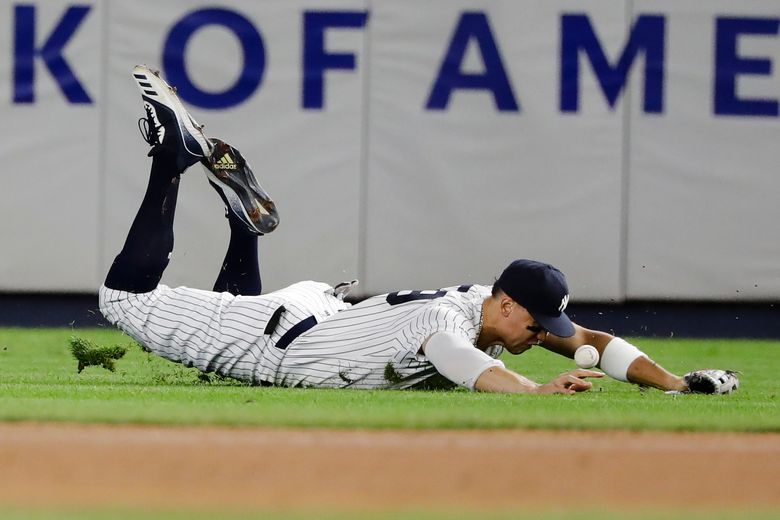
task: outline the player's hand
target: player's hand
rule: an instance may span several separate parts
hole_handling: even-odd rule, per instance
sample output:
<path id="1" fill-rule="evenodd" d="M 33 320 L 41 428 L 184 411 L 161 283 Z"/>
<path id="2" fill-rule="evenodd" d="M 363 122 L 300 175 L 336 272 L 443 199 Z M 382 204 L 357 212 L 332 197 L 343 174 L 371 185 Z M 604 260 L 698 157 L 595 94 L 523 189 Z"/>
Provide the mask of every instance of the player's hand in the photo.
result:
<path id="1" fill-rule="evenodd" d="M 587 391 L 592 388 L 592 383 L 583 379 L 589 377 L 594 377 L 598 378 L 603 377 L 603 373 L 597 371 L 582 369 L 578 369 L 561 374 L 546 384 L 540 385 L 537 389 L 537 393 L 544 394 L 573 394 L 577 392 Z"/>

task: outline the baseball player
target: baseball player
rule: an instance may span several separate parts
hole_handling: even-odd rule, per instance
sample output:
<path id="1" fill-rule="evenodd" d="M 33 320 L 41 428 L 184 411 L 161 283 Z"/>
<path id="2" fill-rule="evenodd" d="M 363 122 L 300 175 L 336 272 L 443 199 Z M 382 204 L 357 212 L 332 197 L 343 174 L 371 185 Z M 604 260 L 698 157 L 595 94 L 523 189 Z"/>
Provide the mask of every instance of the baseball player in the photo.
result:
<path id="1" fill-rule="evenodd" d="M 112 264 L 100 294 L 100 308 L 105 317 L 157 355 L 188 366 L 261 385 L 342 388 L 442 388 L 459 386 L 479 391 L 571 394 L 592 388 L 587 378 L 604 376 L 601 372 L 581 369 L 567 372 L 542 385 L 507 369 L 498 357 L 504 350 L 517 355 L 537 344 L 571 359 L 577 348 L 587 343 L 599 350 L 601 371 L 616 379 L 673 392 L 729 393 L 739 386 L 735 373 L 723 370 L 699 370 L 680 376 L 668 372 L 633 345 L 620 338 L 573 324 L 564 312 L 570 297 L 565 276 L 551 265 L 529 260 L 513 260 L 493 285 L 460 285 L 432 291 L 402 291 L 371 297 L 354 306 L 342 300 L 357 281 L 332 285 L 307 280 L 263 295 L 258 264 L 258 237 L 273 231 L 280 221 L 276 208 L 239 151 L 219 139 L 208 139 L 165 80 L 145 66 L 136 66 L 132 74 L 141 91 L 146 116 L 138 124 L 151 149 L 152 165 L 147 189 L 123 248 Z M 173 222 L 181 173 L 200 161 L 210 183 L 225 203 L 230 235 L 228 249 L 212 292 L 184 287 L 172 288 L 159 283 L 173 247 Z"/>

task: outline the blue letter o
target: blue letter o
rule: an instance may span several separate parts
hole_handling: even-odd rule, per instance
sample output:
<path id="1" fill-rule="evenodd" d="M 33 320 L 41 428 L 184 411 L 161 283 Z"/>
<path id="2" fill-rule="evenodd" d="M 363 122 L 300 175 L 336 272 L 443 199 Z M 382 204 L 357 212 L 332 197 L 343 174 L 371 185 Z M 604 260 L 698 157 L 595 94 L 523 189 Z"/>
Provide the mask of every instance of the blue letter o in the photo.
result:
<path id="1" fill-rule="evenodd" d="M 196 10 L 188 14 L 172 27 L 164 44 L 163 59 L 163 67 L 167 80 L 177 87 L 178 94 L 182 99 L 195 106 L 212 109 L 223 109 L 238 105 L 250 97 L 262 81 L 265 65 L 265 55 L 262 37 L 252 23 L 239 13 L 227 9 L 212 8 Z M 187 74 L 185 63 L 185 48 L 193 34 L 203 27 L 209 25 L 217 25 L 225 27 L 236 35 L 243 49 L 244 61 L 240 76 L 234 85 L 222 92 L 206 92 L 194 85 Z"/>

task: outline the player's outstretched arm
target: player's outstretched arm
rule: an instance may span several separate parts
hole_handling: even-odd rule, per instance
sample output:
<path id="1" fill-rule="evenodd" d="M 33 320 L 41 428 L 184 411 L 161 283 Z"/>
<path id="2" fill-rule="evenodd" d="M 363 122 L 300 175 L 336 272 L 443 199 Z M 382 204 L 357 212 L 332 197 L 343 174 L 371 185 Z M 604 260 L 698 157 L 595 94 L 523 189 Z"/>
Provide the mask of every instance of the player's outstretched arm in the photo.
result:
<path id="1" fill-rule="evenodd" d="M 503 362 L 492 358 L 482 351 L 476 348 L 465 338 L 449 332 L 438 332 L 429 337 L 421 347 L 421 351 L 434 366 L 439 373 L 460 386 L 479 391 L 507 393 L 564 393 L 569 394 L 590 389 L 592 385 L 582 378 L 589 377 L 602 377 L 602 373 L 585 370 L 577 370 L 560 375 L 547 384 L 540 385 L 523 376 L 505 368 Z"/>
<path id="2" fill-rule="evenodd" d="M 666 390 L 686 391 L 688 387 L 683 377 L 673 374 L 654 361 L 640 350 L 624 340 L 604 332 L 587 329 L 575 324 L 575 334 L 568 338 L 561 338 L 550 334 L 541 345 L 547 349 L 570 358 L 574 358 L 574 353 L 578 347 L 586 344 L 593 345 L 599 352 L 599 367 L 612 377 L 619 380 L 645 386 Z"/>
<path id="3" fill-rule="evenodd" d="M 603 377 L 602 372 L 580 369 L 561 374 L 546 384 L 538 384 L 523 376 L 500 366 L 495 366 L 484 371 L 476 381 L 475 390 L 488 392 L 507 393 L 561 394 L 572 394 L 592 389 L 592 383 L 583 379 L 587 377 Z"/>

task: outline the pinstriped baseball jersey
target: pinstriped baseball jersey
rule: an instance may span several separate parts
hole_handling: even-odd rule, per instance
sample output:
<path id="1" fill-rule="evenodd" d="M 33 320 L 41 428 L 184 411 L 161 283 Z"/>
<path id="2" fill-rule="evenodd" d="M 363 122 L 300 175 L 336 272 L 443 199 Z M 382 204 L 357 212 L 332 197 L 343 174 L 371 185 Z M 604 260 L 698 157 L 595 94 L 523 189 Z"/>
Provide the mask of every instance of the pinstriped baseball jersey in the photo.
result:
<path id="1" fill-rule="evenodd" d="M 181 287 L 173 289 L 163 285 L 148 293 L 134 294 L 102 287 L 100 291 L 101 310 L 107 318 L 151 351 L 167 359 L 250 382 L 292 386 L 371 388 L 407 388 L 420 385 L 450 387 L 455 385 L 443 378 L 419 351 L 421 344 L 434 332 L 447 331 L 460 335 L 475 345 L 479 332 L 483 301 L 490 293 L 489 287 L 479 285 L 455 287 L 434 291 L 407 291 L 376 296 L 352 307 L 333 295 L 332 286 L 317 282 L 301 282 L 287 288 L 260 296 L 237 296 Z M 296 337 L 286 348 L 279 348 L 285 335 L 312 315 L 318 324 Z M 488 350 L 488 354 L 497 357 L 503 349 L 496 347 Z M 269 324 L 276 314 L 279 320 L 269 333 Z"/>
<path id="2" fill-rule="evenodd" d="M 432 387 L 451 387 L 455 385 L 442 377 L 419 351 L 424 341 L 435 332 L 448 331 L 463 337 L 475 345 L 479 332 L 483 301 L 490 293 L 490 287 L 475 285 L 448 288 L 437 291 L 405 291 L 372 297 L 339 313 L 305 333 L 296 340 L 280 363 L 277 382 L 292 386 L 375 388 L 407 388 L 420 385 Z M 487 353 L 496 358 L 503 349 L 493 347 Z"/>

